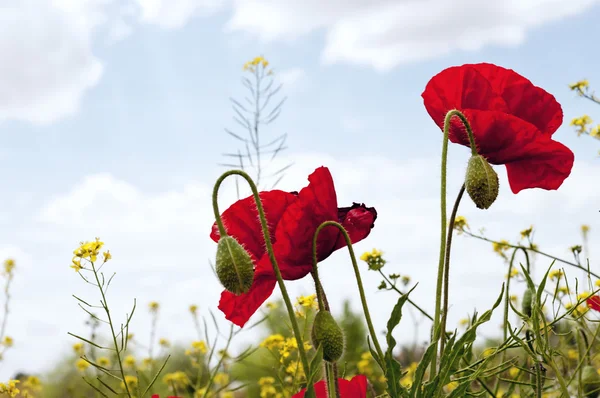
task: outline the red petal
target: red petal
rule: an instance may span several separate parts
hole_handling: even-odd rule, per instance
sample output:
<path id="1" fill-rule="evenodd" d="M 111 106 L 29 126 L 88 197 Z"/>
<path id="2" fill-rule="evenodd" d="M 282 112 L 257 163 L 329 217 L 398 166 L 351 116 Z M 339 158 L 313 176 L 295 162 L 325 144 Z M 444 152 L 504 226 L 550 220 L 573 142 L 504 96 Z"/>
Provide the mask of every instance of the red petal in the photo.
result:
<path id="1" fill-rule="evenodd" d="M 491 64 L 476 64 L 469 67 L 476 68 L 481 75 L 488 80 L 494 91 L 500 95 L 506 104 L 509 113 L 534 125 L 544 134 L 551 135 L 559 128 L 563 121 L 563 113 L 560 104 L 556 101 L 555 97 L 541 88 L 534 85 L 531 81 L 512 70 L 501 67 Z"/>
<path id="2" fill-rule="evenodd" d="M 586 301 L 588 307 L 596 311 L 600 312 L 600 296 L 591 296 L 593 297 L 589 297 Z"/>
<path id="3" fill-rule="evenodd" d="M 222 213 L 222 217 L 223 223 L 228 234 L 240 242 L 250 254 L 255 262 L 261 258 L 265 252 L 265 244 L 256 206 L 253 195 L 249 197 L 239 200 Z M 279 190 L 259 192 L 259 195 L 264 209 L 271 238 L 273 239 L 275 227 L 289 204 L 296 200 L 296 195 Z M 216 242 L 218 242 L 220 235 L 215 221 L 212 227 L 210 237 Z"/>
<path id="4" fill-rule="evenodd" d="M 320 224 L 328 220 L 337 221 L 337 199 L 331 174 L 326 167 L 319 167 L 309 177 L 309 185 L 300 191 L 296 200 L 288 206 L 281 218 L 275 230 L 274 252 L 284 279 L 297 279 L 306 275 L 312 268 L 312 247 L 313 235 Z M 327 257 L 331 252 L 337 239 L 337 233 L 334 227 L 325 228 L 320 232 L 317 247 L 319 261 Z M 260 263 L 265 263 L 261 258 Z"/>
<path id="5" fill-rule="evenodd" d="M 357 375 L 349 381 L 344 379 L 338 379 L 339 390 L 341 398 L 366 398 L 367 390 L 367 378 L 363 375 Z M 321 380 L 314 385 L 317 398 L 327 398 L 326 386 L 324 380 Z M 293 398 L 304 398 L 306 387 L 292 397 Z"/>
<path id="6" fill-rule="evenodd" d="M 559 188 L 563 182 L 570 174 L 574 161 L 574 156 L 573 152 L 561 143 L 549 139 L 535 141 L 526 148 L 528 155 L 526 159 L 506 164 L 507 172 L 510 186 L 513 193 L 517 193 L 523 189 L 532 188 L 540 188 L 548 190 L 555 190 Z"/>
<path id="7" fill-rule="evenodd" d="M 248 320 L 271 295 L 276 285 L 276 280 L 273 276 L 263 275 L 256 275 L 250 290 L 246 294 L 236 295 L 228 291 L 223 291 L 221 297 L 218 308 L 224 313 L 227 319 L 238 326 L 243 327 Z"/>
<path id="8" fill-rule="evenodd" d="M 373 207 L 369 208 L 362 204 L 354 203 L 351 207 L 339 208 L 338 211 L 338 221 L 346 230 L 353 244 L 359 242 L 367 237 L 374 226 L 374 222 L 377 217 L 377 212 Z M 334 251 L 347 245 L 344 237 L 340 232 L 334 247 Z"/>

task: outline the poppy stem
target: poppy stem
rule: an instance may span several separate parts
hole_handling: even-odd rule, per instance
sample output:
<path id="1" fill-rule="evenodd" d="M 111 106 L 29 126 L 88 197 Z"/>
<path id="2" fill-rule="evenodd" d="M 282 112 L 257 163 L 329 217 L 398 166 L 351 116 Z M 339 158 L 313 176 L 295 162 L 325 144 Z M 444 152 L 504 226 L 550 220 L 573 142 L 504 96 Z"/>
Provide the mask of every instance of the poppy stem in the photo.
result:
<path id="1" fill-rule="evenodd" d="M 220 186 L 225 179 L 232 175 L 238 175 L 244 178 L 248 183 L 252 191 L 256 205 L 268 255 L 285 303 L 295 337 L 297 341 L 299 355 L 304 369 L 308 371 L 310 368 L 302 337 L 295 314 L 294 309 L 281 274 L 281 272 L 275 257 L 264 210 L 257 187 L 250 176 L 245 172 L 241 170 L 229 170 L 221 175 L 217 180 L 214 187 L 212 200 L 214 213 L 221 237 L 225 236 L 226 232 L 222 222 L 218 206 L 218 191 Z M 314 384 L 307 385 L 307 396 L 311 397 L 315 397 Z"/>
<path id="2" fill-rule="evenodd" d="M 476 147 L 473 133 L 469 124 L 464 115 L 458 110 L 454 109 L 449 111 L 445 117 L 443 129 L 442 163 L 441 166 L 441 216 L 440 245 L 436 291 L 436 298 L 434 319 L 434 323 L 432 333 L 432 338 L 436 353 L 433 357 L 430 368 L 430 381 L 437 375 L 438 353 L 437 355 L 438 342 L 444 331 L 440 329 L 442 321 L 441 316 L 442 292 L 442 288 L 444 280 L 444 272 L 446 248 L 446 232 L 447 224 L 446 193 L 448 145 L 451 123 L 451 119 L 455 116 L 459 117 L 466 129 L 469 139 L 472 154 L 477 155 Z"/>
<path id="3" fill-rule="evenodd" d="M 463 183 L 456 198 L 449 222 L 445 252 L 444 276 L 443 289 L 443 308 L 441 313 L 442 317 L 440 328 L 441 328 L 440 355 L 441 357 L 444 351 L 446 336 L 445 334 L 447 317 L 449 298 L 449 277 L 450 255 L 454 225 L 459 205 L 465 190 L 465 184 Z"/>
<path id="4" fill-rule="evenodd" d="M 316 264 L 313 264 L 313 268 L 311 272 L 311 276 L 312 276 L 315 283 L 315 288 L 317 296 L 319 311 L 326 311 L 330 312 L 330 308 L 325 292 L 318 275 L 318 269 Z"/>
<path id="5" fill-rule="evenodd" d="M 315 232 L 313 239 L 313 270 L 316 269 L 316 264 L 318 263 L 317 250 L 317 242 L 320 231 L 327 226 L 335 226 L 343 235 L 348 248 L 356 279 L 359 291 L 364 314 L 366 320 L 370 335 L 376 350 L 379 357 L 378 363 L 384 364 L 384 355 L 376 335 L 368 307 L 364 291 L 363 285 L 352 244 L 350 237 L 344 227 L 339 223 L 335 221 L 326 221 L 320 225 Z M 381 370 L 385 372 L 385 368 Z"/>

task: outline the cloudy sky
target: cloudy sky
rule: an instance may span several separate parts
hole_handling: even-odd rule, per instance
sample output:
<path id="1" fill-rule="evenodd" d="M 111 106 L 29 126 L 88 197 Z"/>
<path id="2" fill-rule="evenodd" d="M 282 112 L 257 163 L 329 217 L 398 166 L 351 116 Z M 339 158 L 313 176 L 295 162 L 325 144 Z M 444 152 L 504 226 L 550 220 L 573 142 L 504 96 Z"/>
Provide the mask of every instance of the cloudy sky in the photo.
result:
<path id="1" fill-rule="evenodd" d="M 533 224 L 540 247 L 568 259 L 568 247 L 581 242 L 579 227 L 590 224 L 592 243 L 599 228 L 598 142 L 576 136 L 567 121 L 584 113 L 600 116 L 600 108 L 572 94 L 567 85 L 583 77 L 600 88 L 599 56 L 594 35 L 600 15 L 600 0 L 512 0 L 494 4 L 477 0 L 331 0 L 22 0 L 4 0 L 0 5 L 0 158 L 3 193 L 0 197 L 0 256 L 17 259 L 8 332 L 17 342 L 0 365 L 1 380 L 20 370 L 41 372 L 51 368 L 75 341 L 66 332 L 85 333 L 85 315 L 70 294 L 97 303 L 98 295 L 69 268 L 72 250 L 82 241 L 100 236 L 115 257 L 107 270 L 118 272 L 108 296 L 115 313 L 124 315 L 135 297 L 140 305 L 131 328 L 143 342 L 149 335 L 148 301 L 157 300 L 162 304 L 158 335 L 186 342 L 194 336 L 186 307 L 198 303 L 203 315 L 216 308 L 221 289 L 208 264 L 217 246 L 207 237 L 213 220 L 210 197 L 213 182 L 224 169 L 222 153 L 240 147 L 223 129 L 235 127 L 229 97 L 243 97 L 242 64 L 259 54 L 269 59 L 288 99 L 280 118 L 263 132 L 265 139 L 287 132 L 289 148 L 269 170 L 292 161 L 296 163 L 280 184 L 281 189 L 298 190 L 306 185 L 306 176 L 319 165 L 328 165 L 336 182 L 340 206 L 359 201 L 376 207 L 380 216 L 370 237 L 356 246 L 358 253 L 376 246 L 386 252 L 387 271 L 409 276 L 420 283 L 413 297 L 432 312 L 438 248 L 440 133 L 425 111 L 420 95 L 430 77 L 448 66 L 486 61 L 514 69 L 556 96 L 564 110 L 566 122 L 554 136 L 577 154 L 572 174 L 559 191 L 526 190 L 514 196 L 508 187 L 504 167 L 496 167 L 502 184 L 499 199 L 489 211 L 479 211 L 467 199 L 460 209 L 475 230 L 485 226 L 489 237 L 515 240 L 521 230 Z M 486 310 L 498 294 L 506 267 L 489 245 L 459 236 L 455 241 L 452 273 L 450 326 L 475 309 Z M 347 253 L 340 251 L 324 262 L 321 271 L 335 311 L 347 297 L 359 308 Z M 383 329 L 396 295 L 376 291 L 380 277 L 363 272 L 377 328 Z M 466 147 L 450 147 L 449 200 L 457 194 L 468 156 Z M 310 280 L 289 283 L 293 295 L 312 292 Z M 235 199 L 233 184 L 226 184 L 220 201 L 223 209 Z M 397 339 L 407 342 L 414 336 L 409 317 Z M 241 335 L 237 346 L 257 338 L 255 333 Z M 491 337 L 498 331 L 496 319 L 484 332 Z M 550 264 L 538 258 L 539 271 Z"/>

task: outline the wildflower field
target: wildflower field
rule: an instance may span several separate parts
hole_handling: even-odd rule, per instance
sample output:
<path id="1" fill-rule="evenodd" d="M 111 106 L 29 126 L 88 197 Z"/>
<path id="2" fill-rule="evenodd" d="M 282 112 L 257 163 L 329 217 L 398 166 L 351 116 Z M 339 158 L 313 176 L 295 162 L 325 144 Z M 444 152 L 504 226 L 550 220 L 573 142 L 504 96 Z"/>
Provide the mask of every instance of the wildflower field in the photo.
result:
<path id="1" fill-rule="evenodd" d="M 180 326 L 194 330 L 198 338 L 180 345 L 157 333 L 161 304 L 156 301 L 142 303 L 135 300 L 135 281 L 130 282 L 132 304 L 126 313 L 115 311 L 110 286 L 122 276 L 116 270 L 127 266 L 101 237 L 88 237 L 64 254 L 64 267 L 72 268 L 73 282 L 88 286 L 89 296 L 72 295 L 73 302 L 88 320 L 79 330 L 64 330 L 72 340 L 72 351 L 48 374 L 17 373 L 0 384 L 0 396 L 15 397 L 241 398 L 492 397 L 600 397 L 600 271 L 589 253 L 592 232 L 588 225 L 577 225 L 581 244 L 570 247 L 571 256 L 566 258 L 538 247 L 534 226 L 516 231 L 517 240 L 494 240 L 473 226 L 479 221 L 461 216 L 461 206 L 474 204 L 479 211 L 494 212 L 500 190 L 510 190 L 517 198 L 523 190 L 559 191 L 571 174 L 576 154 L 552 136 L 567 117 L 554 95 L 507 66 L 484 63 L 449 66 L 430 78 L 419 100 L 433 121 L 423 129 L 439 137 L 442 157 L 438 167 L 440 180 L 426 182 L 439 191 L 439 224 L 430 227 L 439 232 L 439 240 L 429 246 L 438 258 L 428 269 L 437 289 L 429 293 L 430 302 L 415 300 L 413 292 L 421 287 L 406 268 L 387 262 L 386 249 L 369 237 L 381 219 L 376 203 L 363 203 L 358 196 L 350 203 L 339 201 L 329 165 L 318 166 L 294 192 L 275 188 L 292 164 L 288 164 L 269 176 L 275 183 L 265 189 L 261 183 L 266 177 L 260 162 L 285 150 L 285 135 L 266 144 L 259 142 L 259 127 L 277 120 L 286 99 L 277 99 L 280 87 L 272 83 L 276 74 L 265 57 L 256 57 L 243 66 L 243 84 L 249 91 L 249 103 L 232 99 L 235 119 L 248 134 L 226 130 L 245 149 L 229 153 L 227 169 L 215 182 L 212 198 L 213 224 L 196 226 L 214 241 L 214 252 L 210 254 L 214 277 L 205 283 L 222 285 L 218 308 L 207 308 L 201 304 L 190 304 Z M 446 318 L 452 303 L 452 243 L 458 239 L 489 246 L 489 255 L 503 258 L 506 278 L 498 282 L 498 291 L 486 291 L 494 305 L 484 309 L 474 300 L 473 307 L 459 309 L 469 315 L 453 326 Z M 7 258 L 3 266 L 4 299 L 0 339 L 0 360 L 10 356 L 20 337 L 11 335 L 11 324 L 19 310 L 19 300 L 11 300 L 12 282 L 18 276 L 19 258 Z M 346 274 L 353 278 L 346 297 L 327 295 L 334 281 L 320 277 L 321 265 L 337 250 L 347 256 Z M 470 148 L 460 186 L 448 186 L 447 163 L 457 145 Z M 576 116 L 570 121 L 573 132 L 592 142 L 600 137 L 600 128 L 588 115 Z M 422 318 L 428 332 L 418 338 L 426 344 L 398 344 L 399 335 L 412 333 L 408 310 Z M 368 300 L 378 290 L 395 304 L 384 325 L 376 323 L 372 314 L 382 311 Z M 564 88 L 589 103 L 600 104 L 586 79 Z M 142 311 L 150 315 L 149 341 L 140 341 L 131 321 Z M 225 205 L 219 195 L 224 180 L 235 180 L 238 199 Z M 493 315 L 503 320 L 493 340 L 480 332 Z M 287 289 L 290 282 L 303 279 L 311 294 L 295 297 Z M 236 342 L 240 335 L 251 330 L 263 337 L 242 348 Z M 348 299 L 342 312 L 333 311 L 330 302 Z M 357 253 L 352 245 L 364 241 L 374 249 Z M 366 274 L 380 276 L 380 285 L 364 284 Z M 500 186 L 498 173 L 506 170 L 509 186 Z M 534 262 L 542 277 L 532 271 Z"/>

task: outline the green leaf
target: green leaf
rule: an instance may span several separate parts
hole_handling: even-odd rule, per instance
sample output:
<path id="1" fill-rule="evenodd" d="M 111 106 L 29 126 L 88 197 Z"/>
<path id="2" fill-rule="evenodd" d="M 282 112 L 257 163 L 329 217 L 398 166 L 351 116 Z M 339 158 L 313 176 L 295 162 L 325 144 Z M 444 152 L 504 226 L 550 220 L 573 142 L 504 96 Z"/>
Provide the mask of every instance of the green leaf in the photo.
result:
<path id="1" fill-rule="evenodd" d="M 320 370 L 322 365 L 323 359 L 323 349 L 321 343 L 317 349 L 315 354 L 312 359 L 309 365 L 309 369 L 307 381 L 307 387 L 305 395 L 305 398 L 316 398 L 316 394 L 314 388 L 314 381 L 316 376 Z"/>
<path id="2" fill-rule="evenodd" d="M 432 343 L 427 349 L 424 354 L 416 369 L 413 384 L 412 388 L 411 386 L 410 398 L 415 398 L 417 391 L 423 383 L 423 379 L 426 371 L 436 352 L 436 344 Z"/>

